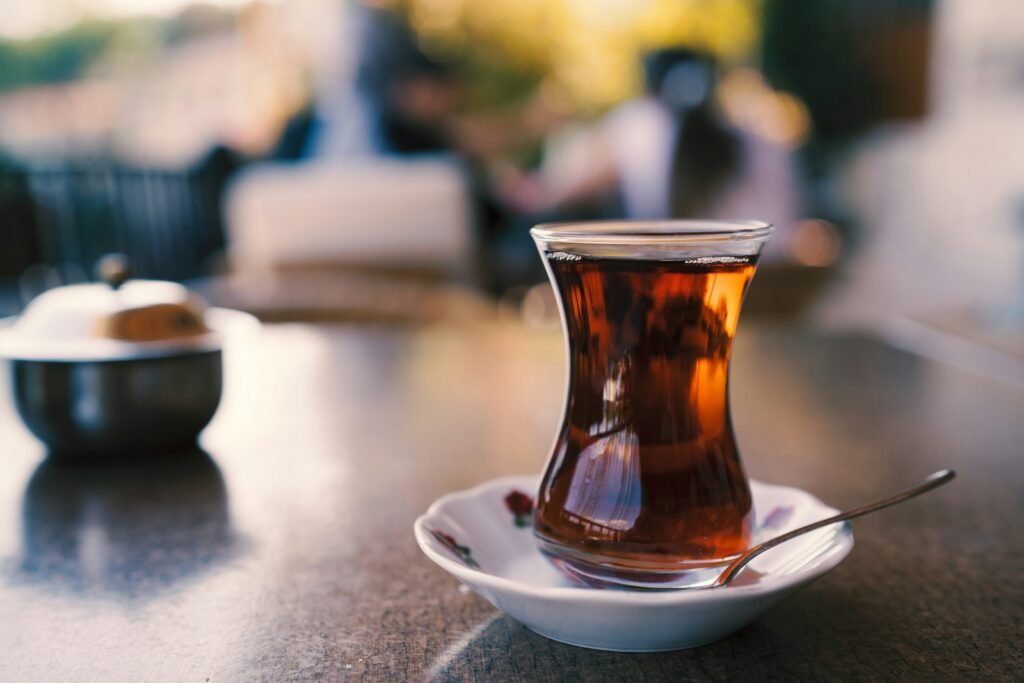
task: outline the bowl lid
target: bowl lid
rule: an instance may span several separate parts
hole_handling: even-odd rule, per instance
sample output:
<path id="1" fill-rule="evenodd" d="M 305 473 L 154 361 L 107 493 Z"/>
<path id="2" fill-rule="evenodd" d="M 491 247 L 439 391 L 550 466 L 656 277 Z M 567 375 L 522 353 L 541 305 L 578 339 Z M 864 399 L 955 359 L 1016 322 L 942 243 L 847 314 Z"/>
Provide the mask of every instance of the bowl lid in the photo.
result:
<path id="1" fill-rule="evenodd" d="M 52 289 L 36 297 L 14 323 L 0 332 L 0 355 L 15 359 L 65 361 L 130 359 L 220 349 L 220 338 L 205 323 L 206 302 L 180 284 L 164 281 L 126 280 L 127 269 L 101 263 L 100 270 L 105 283 L 71 285 Z"/>

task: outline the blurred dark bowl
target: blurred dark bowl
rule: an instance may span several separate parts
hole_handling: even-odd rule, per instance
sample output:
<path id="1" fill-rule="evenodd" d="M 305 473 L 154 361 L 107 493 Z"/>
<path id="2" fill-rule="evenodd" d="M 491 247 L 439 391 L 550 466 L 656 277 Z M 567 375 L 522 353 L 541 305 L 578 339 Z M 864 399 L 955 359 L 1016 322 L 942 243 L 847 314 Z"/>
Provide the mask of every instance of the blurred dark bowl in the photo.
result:
<path id="1" fill-rule="evenodd" d="M 141 455 L 174 451 L 194 447 L 199 434 L 212 418 L 219 404 L 222 392 L 222 354 L 217 350 L 124 360 L 76 361 L 12 360 L 12 378 L 16 408 L 31 432 L 48 446 L 52 454 L 60 456 L 84 456 Z"/>

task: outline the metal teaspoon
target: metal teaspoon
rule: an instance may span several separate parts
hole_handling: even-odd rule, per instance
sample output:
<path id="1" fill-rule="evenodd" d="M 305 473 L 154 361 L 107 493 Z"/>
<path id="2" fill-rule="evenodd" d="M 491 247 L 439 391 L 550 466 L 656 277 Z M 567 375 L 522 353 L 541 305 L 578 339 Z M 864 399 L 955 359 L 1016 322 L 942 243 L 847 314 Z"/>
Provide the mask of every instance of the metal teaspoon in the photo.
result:
<path id="1" fill-rule="evenodd" d="M 948 468 L 934 473 L 915 486 L 884 499 L 841 512 L 835 515 L 795 529 L 750 548 L 730 563 L 718 578 L 704 588 L 714 588 L 727 586 L 749 562 L 764 552 L 785 542 L 809 532 L 832 524 L 856 518 L 900 503 L 943 485 L 954 479 L 956 473 Z"/>

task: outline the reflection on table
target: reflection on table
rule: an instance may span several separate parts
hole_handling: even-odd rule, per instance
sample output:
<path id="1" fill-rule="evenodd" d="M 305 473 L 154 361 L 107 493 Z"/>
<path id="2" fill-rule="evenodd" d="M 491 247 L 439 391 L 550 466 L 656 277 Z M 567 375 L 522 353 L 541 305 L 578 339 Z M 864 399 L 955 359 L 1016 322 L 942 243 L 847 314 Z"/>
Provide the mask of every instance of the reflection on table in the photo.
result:
<path id="1" fill-rule="evenodd" d="M 93 596 L 113 596 L 146 600 L 173 584 L 194 577 L 238 553 L 240 545 L 230 523 L 227 491 L 219 468 L 204 451 L 126 461 L 110 462 L 51 458 L 41 462 L 28 481 L 23 498 L 22 551 L 19 572 L 21 578 Z"/>

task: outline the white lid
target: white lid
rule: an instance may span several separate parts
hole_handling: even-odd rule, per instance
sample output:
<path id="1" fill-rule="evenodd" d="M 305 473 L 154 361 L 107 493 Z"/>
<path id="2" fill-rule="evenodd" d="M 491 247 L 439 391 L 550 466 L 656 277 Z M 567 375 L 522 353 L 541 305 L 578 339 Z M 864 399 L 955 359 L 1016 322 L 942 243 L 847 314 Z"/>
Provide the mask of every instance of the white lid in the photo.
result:
<path id="1" fill-rule="evenodd" d="M 208 328 L 204 320 L 206 305 L 202 299 L 182 286 L 172 282 L 135 280 L 116 287 L 106 284 L 82 284 L 55 288 L 37 296 L 14 323 L 0 332 L 0 355 L 14 359 L 64 361 L 129 359 L 172 355 L 220 349 L 220 336 Z"/>

